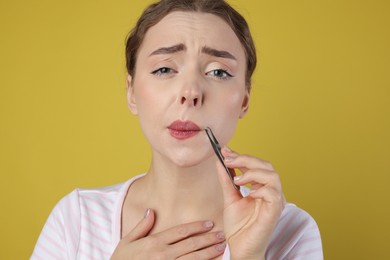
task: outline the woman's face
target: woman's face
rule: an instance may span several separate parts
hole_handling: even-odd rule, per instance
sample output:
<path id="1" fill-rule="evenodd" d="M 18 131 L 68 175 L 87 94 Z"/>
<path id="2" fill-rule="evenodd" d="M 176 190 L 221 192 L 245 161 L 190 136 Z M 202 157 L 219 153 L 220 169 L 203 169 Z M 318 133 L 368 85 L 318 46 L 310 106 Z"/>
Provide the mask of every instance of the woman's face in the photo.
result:
<path id="1" fill-rule="evenodd" d="M 213 151 L 203 128 L 210 127 L 221 144 L 226 144 L 232 136 L 239 118 L 245 114 L 248 106 L 249 94 L 245 85 L 246 59 L 243 47 L 229 25 L 220 18 L 212 14 L 191 12 L 172 12 L 148 30 L 138 53 L 135 77 L 128 76 L 128 102 L 130 110 L 139 117 L 141 127 L 152 148 L 154 153 L 158 153 L 178 165 L 184 167 L 195 165 L 210 157 Z"/>

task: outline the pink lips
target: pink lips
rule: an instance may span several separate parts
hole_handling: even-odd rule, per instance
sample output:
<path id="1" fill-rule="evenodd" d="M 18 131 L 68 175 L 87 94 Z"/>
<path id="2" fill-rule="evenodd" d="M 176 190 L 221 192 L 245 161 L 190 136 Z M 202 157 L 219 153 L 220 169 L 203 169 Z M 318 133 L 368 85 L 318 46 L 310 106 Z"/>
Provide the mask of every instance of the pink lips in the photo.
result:
<path id="1" fill-rule="evenodd" d="M 201 128 L 193 122 L 191 121 L 182 121 L 178 120 L 171 123 L 168 128 L 171 136 L 179 140 L 182 140 L 190 138 L 198 134 L 201 130 Z"/>

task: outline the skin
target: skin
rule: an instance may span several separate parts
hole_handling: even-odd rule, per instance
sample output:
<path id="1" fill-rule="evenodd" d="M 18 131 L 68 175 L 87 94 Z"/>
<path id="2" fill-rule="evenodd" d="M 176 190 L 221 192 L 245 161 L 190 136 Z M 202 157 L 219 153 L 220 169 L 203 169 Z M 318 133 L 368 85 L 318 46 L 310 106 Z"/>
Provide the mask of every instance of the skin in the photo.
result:
<path id="1" fill-rule="evenodd" d="M 221 256 L 226 241 L 229 245 L 232 259 L 259 259 L 263 257 L 271 235 L 284 206 L 284 200 L 278 175 L 269 163 L 257 158 L 236 153 L 225 147 L 223 152 L 228 167 L 239 169 L 243 174 L 241 178 L 235 181 L 237 185 L 251 184 L 255 192 L 244 198 L 233 187 L 225 172 L 216 158 L 204 131 L 188 139 L 178 140 L 170 135 L 168 127 L 175 120 L 191 120 L 201 128 L 210 127 L 221 144 L 226 144 L 234 133 L 238 120 L 244 116 L 248 109 L 249 93 L 245 85 L 246 58 L 244 50 L 235 34 L 225 22 L 215 15 L 203 13 L 173 12 L 149 29 L 139 50 L 135 75 L 127 77 L 128 88 L 127 97 L 129 107 L 132 113 L 138 116 L 140 125 L 152 149 L 152 158 L 148 174 L 138 180 L 130 187 L 123 206 L 122 219 L 122 238 L 111 259 L 161 258 L 166 259 L 192 259 L 196 257 L 203 259 L 213 259 Z M 148 211 L 145 217 L 145 208 L 153 209 Z"/>

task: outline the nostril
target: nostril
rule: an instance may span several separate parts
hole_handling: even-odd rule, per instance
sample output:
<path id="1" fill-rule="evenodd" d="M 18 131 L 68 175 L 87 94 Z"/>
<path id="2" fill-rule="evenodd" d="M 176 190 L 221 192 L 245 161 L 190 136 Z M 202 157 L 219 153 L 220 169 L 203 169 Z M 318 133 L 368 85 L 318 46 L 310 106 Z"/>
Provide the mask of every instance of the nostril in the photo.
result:
<path id="1" fill-rule="evenodd" d="M 180 104 L 183 105 L 187 104 L 187 105 L 196 107 L 202 103 L 202 98 L 196 97 L 190 97 L 182 96 L 180 99 Z"/>

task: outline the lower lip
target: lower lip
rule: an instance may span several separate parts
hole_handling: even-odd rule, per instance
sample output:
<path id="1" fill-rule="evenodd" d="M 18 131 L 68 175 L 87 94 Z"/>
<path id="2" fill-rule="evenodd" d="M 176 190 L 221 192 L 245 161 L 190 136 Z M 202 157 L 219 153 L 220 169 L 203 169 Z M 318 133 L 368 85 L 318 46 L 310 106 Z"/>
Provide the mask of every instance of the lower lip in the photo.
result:
<path id="1" fill-rule="evenodd" d="M 171 136 L 179 140 L 184 140 L 192 137 L 196 135 L 201 131 L 199 130 L 187 130 L 189 131 L 181 130 L 169 129 L 169 132 Z"/>

